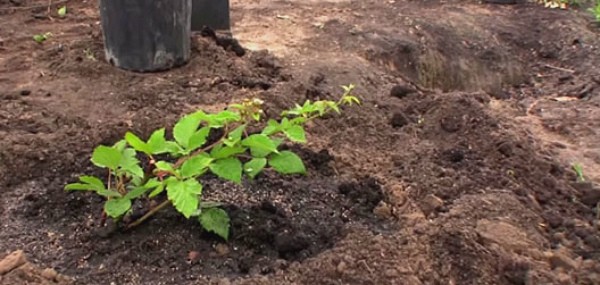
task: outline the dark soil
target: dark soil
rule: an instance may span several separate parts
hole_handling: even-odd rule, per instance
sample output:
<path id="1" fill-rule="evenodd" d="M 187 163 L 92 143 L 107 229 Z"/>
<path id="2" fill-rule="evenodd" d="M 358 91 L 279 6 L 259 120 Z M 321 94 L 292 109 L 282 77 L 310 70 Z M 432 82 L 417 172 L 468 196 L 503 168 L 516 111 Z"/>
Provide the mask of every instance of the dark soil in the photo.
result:
<path id="1" fill-rule="evenodd" d="M 386 1 L 232 2 L 235 40 L 207 32 L 194 37 L 191 63 L 172 71 L 142 75 L 118 70 L 105 62 L 95 3 L 69 1 L 67 18 L 47 18 L 47 1 L 0 1 L 0 138 L 0 211 L 1 215 L 0 250 L 6 254 L 22 248 L 29 259 L 28 268 L 0 274 L 0 284 L 67 284 L 67 277 L 45 276 L 33 263 L 71 278 L 78 284 L 600 284 L 600 224 L 598 218 L 600 170 L 600 119 L 598 30 L 582 12 L 553 10 L 526 3 L 504 6 L 490 4 Z M 300 155 L 308 166 L 308 175 L 284 177 L 268 172 L 239 186 L 211 177 L 203 178 L 205 200 L 222 202 L 231 219 L 231 238 L 227 243 L 201 229 L 197 222 L 186 220 L 169 208 L 135 229 L 125 231 L 101 223 L 102 199 L 88 193 L 67 193 L 62 188 L 81 174 L 101 174 L 88 160 L 95 145 L 115 143 L 128 129 L 145 137 L 158 127 L 169 126 L 183 114 L 198 109 L 217 111 L 242 98 L 258 97 L 266 101 L 266 116 L 276 118 L 281 110 L 303 100 L 336 99 L 341 91 L 339 85 L 356 84 L 362 107 L 346 108 L 341 115 L 329 116 L 308 126 L 308 145 L 286 145 Z M 41 45 L 31 40 L 31 35 L 51 31 L 55 36 Z M 580 183 L 570 165 L 576 162 L 583 165 L 587 180 Z"/>

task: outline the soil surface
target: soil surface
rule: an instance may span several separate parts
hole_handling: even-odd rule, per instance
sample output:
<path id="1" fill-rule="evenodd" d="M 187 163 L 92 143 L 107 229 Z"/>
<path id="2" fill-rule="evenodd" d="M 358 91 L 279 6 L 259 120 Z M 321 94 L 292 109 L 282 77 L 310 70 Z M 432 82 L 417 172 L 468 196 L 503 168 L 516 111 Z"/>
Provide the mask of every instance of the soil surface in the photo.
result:
<path id="1" fill-rule="evenodd" d="M 222 40 L 195 34 L 191 62 L 168 72 L 140 74 L 119 70 L 105 62 L 96 1 L 67 1 L 68 13 L 63 19 L 42 0 L 0 0 L 0 212 L 0 284 L 517 284 L 600 284 L 600 49 L 600 30 L 584 10 L 552 10 L 530 2 L 505 6 L 463 1 L 420 1 L 272 0 L 232 1 L 233 34 L 245 51 Z M 99 174 L 88 160 L 95 145 L 115 143 L 128 129 L 145 137 L 158 127 L 169 126 L 183 114 L 199 109 L 212 112 L 245 98 L 259 97 L 266 102 L 266 113 L 270 118 L 298 101 L 339 98 L 342 85 L 355 84 L 363 105 L 316 122 L 308 127 L 308 145 L 288 145 L 301 155 L 308 167 L 308 176 L 284 177 L 269 173 L 237 186 L 211 177 L 204 178 L 204 194 L 207 200 L 223 202 L 232 220 L 231 238 L 227 244 L 169 208 L 133 231 L 121 232 L 101 224 L 102 199 L 87 193 L 67 193 L 62 188 L 81 174 Z M 31 36 L 48 32 L 53 34 L 45 43 L 36 43 Z M 572 164 L 582 165 L 586 181 L 579 181 Z"/>

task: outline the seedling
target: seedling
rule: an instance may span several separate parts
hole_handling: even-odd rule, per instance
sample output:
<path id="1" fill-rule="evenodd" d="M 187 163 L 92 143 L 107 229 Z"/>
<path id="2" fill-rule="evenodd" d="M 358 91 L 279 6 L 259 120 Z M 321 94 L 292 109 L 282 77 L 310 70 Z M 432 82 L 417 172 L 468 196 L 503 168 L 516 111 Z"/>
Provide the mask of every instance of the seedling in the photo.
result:
<path id="1" fill-rule="evenodd" d="M 583 167 L 581 164 L 577 163 L 576 163 L 572 165 L 573 170 L 576 172 L 577 176 L 577 181 L 580 182 L 585 182 L 585 179 L 583 171 Z"/>
<path id="2" fill-rule="evenodd" d="M 300 157 L 292 151 L 280 148 L 284 142 L 306 143 L 304 124 L 311 120 L 331 112 L 340 113 L 341 106 L 359 104 L 359 100 L 351 94 L 355 86 L 344 86 L 344 93 L 339 101 L 308 101 L 282 113 L 280 121 L 269 119 L 266 124 L 262 123 L 262 100 L 255 99 L 232 105 L 225 110 L 215 114 L 199 111 L 186 115 L 175 124 L 172 133 L 174 140 L 167 140 L 165 128 L 155 130 L 146 141 L 129 131 L 125 134 L 124 139 L 111 146 L 101 145 L 94 149 L 91 159 L 93 164 L 107 171 L 106 177 L 80 176 L 79 182 L 66 185 L 65 190 L 80 190 L 91 191 L 105 198 L 104 213 L 118 222 L 131 211 L 133 201 L 137 199 L 164 199 L 140 218 L 126 225 L 125 229 L 135 227 L 168 205 L 173 205 L 184 217 L 197 219 L 205 230 L 212 232 L 227 240 L 229 236 L 229 216 L 217 203 L 201 201 L 203 186 L 198 179 L 209 172 L 222 179 L 240 184 L 244 175 L 251 180 L 264 171 L 270 170 L 283 174 L 306 174 L 306 169 Z M 219 139 L 210 139 L 209 134 L 220 133 Z M 139 160 L 141 156 L 146 156 L 147 164 Z M 160 196 L 165 192 L 166 199 Z"/>
<path id="3" fill-rule="evenodd" d="M 61 6 L 63 7 L 60 7 L 57 11 L 58 16 L 61 17 L 65 17 L 67 13 L 67 7 L 65 6 Z"/>
<path id="4" fill-rule="evenodd" d="M 34 41 L 39 42 L 37 43 L 42 43 L 46 41 L 52 34 L 49 32 L 42 34 L 37 34 L 33 36 Z"/>
<path id="5" fill-rule="evenodd" d="M 600 23 L 600 0 L 597 0 L 595 6 L 592 6 L 594 7 L 588 9 L 594 16 L 597 23 Z"/>

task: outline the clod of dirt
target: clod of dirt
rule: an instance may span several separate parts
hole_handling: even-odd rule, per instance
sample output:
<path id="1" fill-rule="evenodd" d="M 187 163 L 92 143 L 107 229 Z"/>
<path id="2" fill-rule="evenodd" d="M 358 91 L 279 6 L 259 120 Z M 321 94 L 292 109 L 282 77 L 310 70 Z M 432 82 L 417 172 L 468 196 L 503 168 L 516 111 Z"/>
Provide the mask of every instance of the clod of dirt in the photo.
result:
<path id="1" fill-rule="evenodd" d="M 527 236 L 522 229 L 503 221 L 497 221 L 484 219 L 477 222 L 476 229 L 477 232 L 484 242 L 497 244 L 508 250 L 513 251 L 525 250 L 531 247 L 533 243 Z"/>
<path id="2" fill-rule="evenodd" d="M 284 258 L 290 254 L 293 254 L 301 251 L 309 247 L 309 242 L 305 235 L 301 234 L 283 232 L 276 235 L 274 243 L 275 249 L 279 252 L 280 256 Z"/>
<path id="3" fill-rule="evenodd" d="M 447 132 L 452 133 L 456 132 L 461 129 L 462 125 L 462 118 L 457 115 L 450 115 L 450 116 L 442 118 L 440 121 L 440 125 L 443 130 Z"/>
<path id="4" fill-rule="evenodd" d="M 418 91 L 417 90 L 409 86 L 403 85 L 395 85 L 390 91 L 390 96 L 395 97 L 401 99 L 413 93 L 415 93 Z"/>
<path id="5" fill-rule="evenodd" d="M 579 263 L 564 253 L 557 251 L 551 253 L 548 260 L 552 268 L 553 269 L 558 268 L 562 268 L 566 270 L 571 270 L 575 269 L 579 267 Z"/>
<path id="6" fill-rule="evenodd" d="M 0 285 L 13 285 L 18 284 L 41 285 L 64 285 L 71 284 L 74 282 L 59 274 L 53 269 L 49 268 L 42 270 L 27 261 L 26 257 L 22 250 L 18 250 L 13 252 L 0 261 Z"/>
<path id="7" fill-rule="evenodd" d="M 340 193 L 347 196 L 356 205 L 353 205 L 354 212 L 360 214 L 371 214 L 375 208 L 383 198 L 383 193 L 381 187 L 374 178 L 368 178 L 357 182 L 349 182 L 340 184 L 338 188 Z"/>
<path id="8" fill-rule="evenodd" d="M 543 215 L 544 220 L 546 221 L 551 228 L 556 228 L 560 227 L 563 223 L 563 219 L 561 215 L 559 213 L 552 211 L 546 211 Z"/>
<path id="9" fill-rule="evenodd" d="M 421 202 L 421 209 L 425 215 L 426 216 L 428 216 L 436 211 L 440 210 L 444 205 L 444 201 L 440 198 L 433 194 L 428 194 Z"/>
<path id="10" fill-rule="evenodd" d="M 402 186 L 397 184 L 393 184 L 388 192 L 388 198 L 389 202 L 392 206 L 399 207 L 403 205 L 407 202 L 407 195 L 404 190 Z"/>
<path id="11" fill-rule="evenodd" d="M 580 182 L 576 183 L 573 183 L 572 186 L 577 189 L 581 193 L 580 200 L 582 203 L 590 207 L 596 207 L 600 201 L 600 189 L 594 187 L 593 183 L 587 182 Z"/>
<path id="12" fill-rule="evenodd" d="M 373 213 L 379 217 L 381 218 L 388 219 L 392 218 L 392 209 L 389 204 L 386 203 L 382 201 L 380 201 L 380 203 L 374 208 Z"/>
<path id="13" fill-rule="evenodd" d="M 442 155 L 445 159 L 453 163 L 458 163 L 464 160 L 465 156 L 465 152 L 463 150 L 459 149 L 450 149 L 443 152 Z"/>
<path id="14" fill-rule="evenodd" d="M 229 254 L 230 250 L 229 246 L 228 246 L 225 244 L 220 243 L 215 246 L 215 250 L 218 255 L 220 256 L 224 256 L 228 254 Z"/>
<path id="15" fill-rule="evenodd" d="M 18 250 L 13 252 L 0 261 L 0 275 L 3 275 L 20 266 L 26 263 L 27 261 L 23 251 L 22 250 Z"/>
<path id="16" fill-rule="evenodd" d="M 511 262 L 503 267 L 503 274 L 506 279 L 512 284 L 517 285 L 523 285 L 527 284 L 527 278 L 528 272 L 530 268 L 529 264 L 525 262 Z"/>
<path id="17" fill-rule="evenodd" d="M 236 39 L 226 36 L 220 36 L 216 34 L 216 32 L 208 27 L 204 27 L 200 33 L 203 37 L 208 37 L 214 40 L 218 46 L 220 46 L 224 49 L 229 51 L 233 51 L 236 55 L 240 57 L 245 55 L 246 51 L 239 43 Z"/>
<path id="18" fill-rule="evenodd" d="M 409 124 L 410 121 L 409 120 L 404 113 L 400 112 L 396 112 L 398 113 L 394 113 L 390 121 L 391 126 L 395 128 L 400 128 L 408 124 Z"/>
<path id="19" fill-rule="evenodd" d="M 190 251 L 188 254 L 187 259 L 188 263 L 193 264 L 195 264 L 200 258 L 200 253 L 197 251 Z"/>

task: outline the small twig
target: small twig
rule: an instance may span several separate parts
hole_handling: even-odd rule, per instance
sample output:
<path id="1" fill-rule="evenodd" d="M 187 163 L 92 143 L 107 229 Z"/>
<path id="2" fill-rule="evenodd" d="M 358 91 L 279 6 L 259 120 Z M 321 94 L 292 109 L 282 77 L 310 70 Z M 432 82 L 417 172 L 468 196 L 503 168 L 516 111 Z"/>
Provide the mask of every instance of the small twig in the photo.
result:
<path id="1" fill-rule="evenodd" d="M 127 226 L 126 229 L 130 229 L 142 223 L 149 218 L 162 209 L 171 204 L 169 200 L 168 199 L 163 202 L 157 206 L 153 208 L 140 218 L 135 221 Z"/>
<path id="2" fill-rule="evenodd" d="M 50 6 L 46 4 L 42 5 L 27 6 L 21 7 L 6 7 L 0 8 L 0 10 L 25 10 L 41 8 L 48 7 L 48 11 L 50 11 Z M 58 5 L 65 3 L 66 3 L 70 0 L 62 0 L 52 3 L 52 1 L 50 1 L 50 4 L 51 6 Z"/>
<path id="3" fill-rule="evenodd" d="M 557 70 L 570 73 L 575 73 L 575 70 L 559 67 L 547 64 L 545 64 L 544 67 Z"/>

